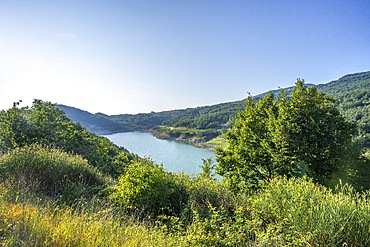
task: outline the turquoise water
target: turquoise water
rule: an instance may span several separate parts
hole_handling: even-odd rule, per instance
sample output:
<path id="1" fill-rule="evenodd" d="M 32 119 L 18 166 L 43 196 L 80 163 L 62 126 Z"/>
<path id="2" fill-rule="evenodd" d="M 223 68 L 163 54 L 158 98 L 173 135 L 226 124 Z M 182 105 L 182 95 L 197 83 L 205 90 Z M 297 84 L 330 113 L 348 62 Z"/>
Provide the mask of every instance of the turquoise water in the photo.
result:
<path id="1" fill-rule="evenodd" d="M 211 151 L 199 148 L 186 144 L 174 141 L 164 140 L 157 139 L 149 133 L 131 132 L 124 133 L 120 133 L 108 135 L 103 135 L 114 143 L 125 148 L 131 152 L 137 154 L 142 157 L 148 157 L 158 164 L 162 164 L 169 172 L 179 172 L 183 171 L 189 174 L 192 174 L 201 171 L 201 167 L 203 162 L 202 159 L 212 158 L 215 163 L 215 154 Z"/>

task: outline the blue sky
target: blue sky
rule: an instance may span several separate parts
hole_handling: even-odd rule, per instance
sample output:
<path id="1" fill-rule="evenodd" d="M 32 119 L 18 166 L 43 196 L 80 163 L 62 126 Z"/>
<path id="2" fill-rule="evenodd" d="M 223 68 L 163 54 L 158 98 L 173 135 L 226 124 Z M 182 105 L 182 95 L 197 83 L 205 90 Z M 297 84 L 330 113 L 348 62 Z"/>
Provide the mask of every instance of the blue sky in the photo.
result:
<path id="1" fill-rule="evenodd" d="M 77 107 L 92 112 L 102 112 L 108 114 L 133 113 L 178 109 L 238 100 L 246 97 L 249 92 L 254 95 L 280 87 L 292 86 L 297 78 L 302 78 L 311 83 L 325 83 L 338 78 L 346 74 L 370 70 L 370 1 L 340 1 L 288 1 L 188 0 L 82 1 L 0 0 L 0 109 L 6 109 L 21 98 L 28 106 L 34 98 Z"/>

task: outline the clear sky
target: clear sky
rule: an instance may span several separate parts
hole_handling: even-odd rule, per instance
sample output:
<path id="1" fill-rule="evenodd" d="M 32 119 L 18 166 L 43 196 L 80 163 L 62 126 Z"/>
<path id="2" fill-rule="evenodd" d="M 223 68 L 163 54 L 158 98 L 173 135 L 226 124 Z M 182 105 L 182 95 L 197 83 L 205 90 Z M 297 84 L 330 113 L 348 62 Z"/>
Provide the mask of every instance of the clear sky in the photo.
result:
<path id="1" fill-rule="evenodd" d="M 254 95 L 280 87 L 292 86 L 297 78 L 302 78 L 311 83 L 325 83 L 338 78 L 346 74 L 370 70 L 370 1 L 366 0 L 301 0 L 284 1 L 270 0 L 134 0 L 130 1 L 118 0 L 90 1 L 68 0 L 0 0 L 0 109 L 6 109 L 21 98 L 27 106 L 35 98 L 76 107 L 93 113 L 98 112 L 109 114 L 134 113 L 178 109 L 238 100 L 246 97 L 249 92 Z"/>

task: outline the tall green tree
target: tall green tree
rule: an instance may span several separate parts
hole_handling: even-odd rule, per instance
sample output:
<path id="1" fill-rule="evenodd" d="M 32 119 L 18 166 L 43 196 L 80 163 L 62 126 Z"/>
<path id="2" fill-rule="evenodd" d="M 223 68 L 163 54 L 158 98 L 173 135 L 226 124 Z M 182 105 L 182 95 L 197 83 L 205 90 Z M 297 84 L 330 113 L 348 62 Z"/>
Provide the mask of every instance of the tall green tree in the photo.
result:
<path id="1" fill-rule="evenodd" d="M 231 130 L 227 132 L 228 148 L 224 150 L 220 149 L 216 150 L 218 165 L 216 171 L 221 175 L 226 177 L 232 188 L 236 189 L 240 189 L 244 187 L 257 186 L 260 181 L 270 180 L 275 174 L 279 174 L 286 171 L 277 166 L 273 159 L 273 152 L 275 145 L 272 141 L 272 131 L 273 125 L 269 121 L 276 118 L 278 110 L 276 99 L 271 92 L 257 103 L 253 102 L 252 98 L 248 97 L 246 106 L 244 110 L 239 112 Z"/>
<path id="2" fill-rule="evenodd" d="M 298 80 L 295 87 L 289 100 L 285 94 L 279 105 L 279 119 L 277 125 L 275 142 L 279 143 L 279 146 L 284 147 L 287 151 L 288 160 L 296 167 L 300 166 L 305 168 L 307 175 L 321 182 L 330 176 L 340 168 L 341 160 L 344 160 L 351 146 L 352 137 L 355 132 L 355 126 L 347 121 L 341 114 L 334 104 L 334 100 L 324 93 L 317 90 L 316 87 L 304 87 L 304 80 Z"/>
<path id="3" fill-rule="evenodd" d="M 27 137 L 30 132 L 30 128 L 29 124 L 25 115 L 26 111 L 26 108 L 18 108 L 17 102 L 13 103 L 13 107 L 6 111 L 0 111 L 0 153 L 8 151 L 8 150 L 17 146 L 21 143 L 24 144 L 28 143 L 28 139 Z"/>
<path id="4" fill-rule="evenodd" d="M 351 143 L 351 139 L 355 126 L 347 122 L 336 108 L 332 99 L 314 87 L 305 87 L 303 80 L 298 80 L 290 98 L 282 90 L 280 97 L 275 97 L 271 92 L 255 104 L 249 96 L 245 110 L 240 111 L 232 128 L 227 134 L 228 146 L 225 150 L 216 150 L 218 164 L 217 171 L 220 175 L 224 176 L 234 190 L 238 190 L 247 187 L 258 187 L 262 182 L 270 180 L 274 177 L 279 175 L 296 176 L 307 175 L 320 182 L 335 172 L 338 168 L 342 159 Z"/>

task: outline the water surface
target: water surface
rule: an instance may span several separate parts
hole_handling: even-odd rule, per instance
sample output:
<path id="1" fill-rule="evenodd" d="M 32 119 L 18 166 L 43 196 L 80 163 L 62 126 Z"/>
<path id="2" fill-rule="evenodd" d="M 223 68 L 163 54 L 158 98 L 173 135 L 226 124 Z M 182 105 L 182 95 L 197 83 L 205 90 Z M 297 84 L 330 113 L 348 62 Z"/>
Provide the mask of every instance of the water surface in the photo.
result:
<path id="1" fill-rule="evenodd" d="M 149 133 L 131 132 L 127 132 L 125 133 L 120 133 L 108 135 L 103 135 L 114 143 L 125 148 L 131 152 L 137 154 L 142 157 L 149 157 L 158 164 L 162 164 L 168 171 L 175 172 L 179 172 L 183 171 L 189 174 L 192 174 L 201 171 L 202 159 L 212 158 L 215 163 L 215 154 L 211 151 L 205 149 L 197 148 L 193 146 L 175 141 L 157 139 Z"/>

